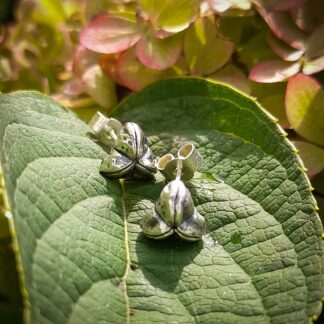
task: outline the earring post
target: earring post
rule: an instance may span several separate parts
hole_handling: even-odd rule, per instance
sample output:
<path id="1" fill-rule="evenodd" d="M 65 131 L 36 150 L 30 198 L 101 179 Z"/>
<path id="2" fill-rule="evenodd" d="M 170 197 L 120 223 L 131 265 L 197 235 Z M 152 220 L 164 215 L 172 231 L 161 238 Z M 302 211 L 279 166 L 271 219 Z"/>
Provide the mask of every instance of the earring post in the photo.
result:
<path id="1" fill-rule="evenodd" d="M 107 131 L 110 136 L 114 142 L 115 141 L 118 139 L 118 138 L 113 128 L 110 127 L 106 125 L 107 127 Z"/>
<path id="2" fill-rule="evenodd" d="M 178 159 L 177 163 L 176 172 L 176 180 L 180 180 L 181 178 L 182 171 L 183 167 L 183 159 Z"/>

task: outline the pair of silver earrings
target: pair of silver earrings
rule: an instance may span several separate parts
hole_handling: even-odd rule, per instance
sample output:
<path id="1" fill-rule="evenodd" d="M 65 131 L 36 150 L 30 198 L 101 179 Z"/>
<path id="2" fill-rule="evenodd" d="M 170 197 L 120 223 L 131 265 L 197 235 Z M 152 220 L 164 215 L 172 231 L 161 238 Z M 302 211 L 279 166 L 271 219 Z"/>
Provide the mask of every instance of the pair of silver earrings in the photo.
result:
<path id="1" fill-rule="evenodd" d="M 123 125 L 117 120 L 112 118 L 108 118 L 99 112 L 97 112 L 89 123 L 89 125 L 97 139 L 103 144 L 111 147 L 111 151 L 103 160 L 100 167 L 100 172 L 109 178 L 114 179 L 122 178 L 127 179 L 145 179 L 152 178 L 155 172 L 160 171 L 169 182 L 163 189 L 151 213 L 147 213 L 141 221 L 141 227 L 144 234 L 149 237 L 155 239 L 163 239 L 175 234 L 187 241 L 198 241 L 206 231 L 206 226 L 204 218 L 198 213 L 194 205 L 191 195 L 184 182 L 193 178 L 194 174 L 203 163 L 203 159 L 193 144 L 189 143 L 182 146 L 178 151 L 176 158 L 171 154 L 166 154 L 157 160 L 148 145 L 148 141 L 140 127 L 135 123 L 129 122 Z"/>

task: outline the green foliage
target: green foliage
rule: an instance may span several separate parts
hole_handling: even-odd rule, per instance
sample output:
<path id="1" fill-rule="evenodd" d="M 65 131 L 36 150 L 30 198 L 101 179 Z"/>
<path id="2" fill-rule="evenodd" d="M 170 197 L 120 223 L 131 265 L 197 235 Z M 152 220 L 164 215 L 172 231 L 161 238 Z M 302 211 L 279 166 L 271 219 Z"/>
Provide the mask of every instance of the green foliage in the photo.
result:
<path id="1" fill-rule="evenodd" d="M 164 184 L 161 176 L 157 175 L 154 182 L 113 182 L 99 175 L 99 165 L 106 152 L 87 137 L 88 127 L 68 111 L 49 98 L 36 92 L 19 92 L 0 96 L 0 150 L 10 202 L 12 206 L 31 305 L 32 322 L 73 323 L 126 322 L 130 323 L 159 322 L 208 323 L 212 322 L 231 323 L 308 323 L 310 317 L 320 315 L 322 293 L 322 243 L 320 238 L 322 227 L 316 212 L 316 203 L 310 192 L 310 186 L 298 157 L 275 123 L 254 100 L 224 85 L 192 78 L 161 81 L 130 97 L 122 103 L 114 115 L 121 120 L 138 122 L 148 135 L 153 150 L 159 157 L 187 141 L 195 143 L 205 160 L 203 168 L 188 185 L 197 208 L 207 221 L 208 233 L 201 242 L 189 243 L 172 238 L 165 241 L 150 240 L 141 234 L 139 222 L 145 213 L 150 213 Z"/>
<path id="2" fill-rule="evenodd" d="M 17 269 L 13 248 L 13 244 L 9 227 L 9 221 L 6 215 L 11 215 L 5 210 L 4 205 L 6 205 L 3 185 L 2 172 L 0 168 L 0 323 L 21 323 L 22 319 L 22 296 L 19 287 Z"/>

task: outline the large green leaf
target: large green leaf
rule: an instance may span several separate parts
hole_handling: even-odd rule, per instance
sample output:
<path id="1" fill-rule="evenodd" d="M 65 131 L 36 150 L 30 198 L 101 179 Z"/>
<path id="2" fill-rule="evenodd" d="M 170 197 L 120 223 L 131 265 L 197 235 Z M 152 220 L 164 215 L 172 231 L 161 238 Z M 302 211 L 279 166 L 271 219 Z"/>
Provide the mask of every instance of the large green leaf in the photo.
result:
<path id="1" fill-rule="evenodd" d="M 188 185 L 198 210 L 207 219 L 208 233 L 200 242 L 190 243 L 174 238 L 163 241 L 155 241 L 142 236 L 139 223 L 143 214 L 152 212 L 154 204 L 164 184 L 161 176 L 157 174 L 155 182 L 112 182 L 99 175 L 99 163 L 106 153 L 86 136 L 88 127 L 53 101 L 35 92 L 14 93 L 0 96 L 0 125 L 1 155 L 25 273 L 25 279 L 30 298 L 32 323 L 236 323 L 308 323 L 311 317 L 320 314 L 323 291 L 321 284 L 322 227 L 316 211 L 316 205 L 300 161 L 291 145 L 272 119 L 253 100 L 227 86 L 198 79 L 188 78 L 161 81 L 130 97 L 122 103 L 115 115 L 121 120 L 138 122 L 148 135 L 154 152 L 159 156 L 187 141 L 195 143 L 205 160 L 203 168 Z"/>

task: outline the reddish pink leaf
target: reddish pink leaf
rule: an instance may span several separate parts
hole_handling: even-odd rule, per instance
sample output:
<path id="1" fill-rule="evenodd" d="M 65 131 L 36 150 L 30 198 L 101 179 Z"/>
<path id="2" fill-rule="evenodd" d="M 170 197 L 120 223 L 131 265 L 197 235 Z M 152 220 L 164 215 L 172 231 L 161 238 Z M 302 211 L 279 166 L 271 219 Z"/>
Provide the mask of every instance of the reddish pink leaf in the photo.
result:
<path id="1" fill-rule="evenodd" d="M 319 26 L 323 23 L 324 19 L 324 0 L 312 0 L 307 2 L 304 6 L 290 10 L 290 13 L 296 25 L 301 29 L 307 32 L 311 33 Z"/>
<path id="2" fill-rule="evenodd" d="M 123 53 L 118 60 L 117 65 L 117 69 L 118 77 L 122 85 L 128 88 L 133 91 L 138 91 L 149 84 L 160 79 L 170 78 L 176 76 L 175 72 L 169 69 L 170 70 L 161 71 L 153 70 L 147 67 L 139 62 L 136 57 L 135 49 L 132 48 L 127 51 Z"/>
<path id="3" fill-rule="evenodd" d="M 253 0 L 251 1 L 257 5 L 257 6 L 265 8 L 266 10 L 273 11 L 285 11 L 293 9 L 298 8 L 305 4 L 308 0 Z"/>
<path id="4" fill-rule="evenodd" d="M 78 78 L 74 77 L 73 78 L 66 82 L 63 86 L 62 92 L 66 95 L 69 96 L 73 97 L 78 96 L 85 92 L 85 88 L 81 81 Z"/>
<path id="5" fill-rule="evenodd" d="M 97 63 L 99 55 L 98 54 L 94 52 L 89 50 L 81 45 L 79 45 L 76 49 L 76 50 L 73 56 L 73 65 L 72 69 L 74 74 L 78 77 L 80 78 L 81 76 L 87 68 Z"/>
<path id="6" fill-rule="evenodd" d="M 276 36 L 284 41 L 292 47 L 297 49 L 304 50 L 306 46 L 307 34 L 296 26 L 288 12 L 272 12 L 268 11 L 263 8 L 259 7 L 258 10 L 263 18 L 267 23 Z"/>
<path id="7" fill-rule="evenodd" d="M 119 53 L 115 54 L 101 54 L 99 58 L 99 64 L 101 68 L 104 72 L 109 78 L 111 80 L 116 83 L 120 84 L 120 80 L 118 79 L 117 66 L 117 62 L 121 54 L 122 53 Z"/>
<path id="8" fill-rule="evenodd" d="M 319 72 L 323 70 L 324 70 L 324 56 L 322 56 L 318 58 L 310 61 L 305 61 L 302 69 L 303 73 L 307 75 L 311 75 Z"/>
<path id="9" fill-rule="evenodd" d="M 182 47 L 182 38 L 177 35 L 163 39 L 159 39 L 154 37 L 148 32 L 142 39 L 140 39 L 136 45 L 136 54 L 141 63 L 145 65 L 150 68 L 157 70 L 163 70 L 167 69 L 176 63 L 180 55 Z"/>
<path id="10" fill-rule="evenodd" d="M 273 33 L 269 33 L 267 37 L 267 40 L 269 45 L 273 51 L 273 52 L 286 61 L 295 61 L 297 60 L 303 55 L 304 51 L 302 50 L 297 50 L 289 46 L 281 40 L 276 37 Z"/>
<path id="11" fill-rule="evenodd" d="M 319 57 L 324 55 L 324 24 L 323 24 L 317 28 L 312 34 L 309 38 L 307 42 L 306 57 L 306 59 L 311 60 Z"/>
<path id="12" fill-rule="evenodd" d="M 80 41 L 83 46 L 93 51 L 101 53 L 115 53 L 123 51 L 131 47 L 139 40 L 140 36 L 136 22 L 132 16 L 114 16 L 107 14 L 102 14 L 95 17 L 86 28 L 81 31 L 80 36 Z"/>
<path id="13" fill-rule="evenodd" d="M 296 74 L 300 69 L 300 65 L 298 61 L 293 63 L 282 61 L 277 61 L 265 61 L 258 64 L 254 66 L 249 75 L 250 79 L 256 82 L 267 83 L 279 82 L 284 81 L 290 77 Z"/>

